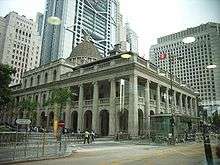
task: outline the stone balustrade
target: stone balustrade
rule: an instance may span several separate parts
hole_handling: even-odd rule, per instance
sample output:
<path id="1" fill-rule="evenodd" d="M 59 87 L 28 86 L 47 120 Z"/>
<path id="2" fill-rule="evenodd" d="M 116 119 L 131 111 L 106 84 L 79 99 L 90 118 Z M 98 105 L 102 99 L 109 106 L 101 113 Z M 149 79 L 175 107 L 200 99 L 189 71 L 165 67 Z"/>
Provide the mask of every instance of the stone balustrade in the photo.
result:
<path id="1" fill-rule="evenodd" d="M 100 98 L 99 101 L 100 106 L 101 105 L 106 104 L 110 104 L 110 98 Z"/>

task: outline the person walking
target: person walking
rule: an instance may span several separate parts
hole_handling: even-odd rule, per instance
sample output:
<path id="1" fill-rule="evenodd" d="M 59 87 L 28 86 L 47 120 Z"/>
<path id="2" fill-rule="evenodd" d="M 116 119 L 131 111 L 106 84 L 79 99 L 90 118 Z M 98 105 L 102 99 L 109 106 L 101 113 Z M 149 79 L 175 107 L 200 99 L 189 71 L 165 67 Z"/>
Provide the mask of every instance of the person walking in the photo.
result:
<path id="1" fill-rule="evenodd" d="M 90 133 L 86 130 L 84 134 L 84 145 L 86 142 L 86 140 L 89 145 L 89 137 Z"/>
<path id="2" fill-rule="evenodd" d="M 95 139 L 95 133 L 92 129 L 91 134 L 91 141 L 93 142 Z"/>

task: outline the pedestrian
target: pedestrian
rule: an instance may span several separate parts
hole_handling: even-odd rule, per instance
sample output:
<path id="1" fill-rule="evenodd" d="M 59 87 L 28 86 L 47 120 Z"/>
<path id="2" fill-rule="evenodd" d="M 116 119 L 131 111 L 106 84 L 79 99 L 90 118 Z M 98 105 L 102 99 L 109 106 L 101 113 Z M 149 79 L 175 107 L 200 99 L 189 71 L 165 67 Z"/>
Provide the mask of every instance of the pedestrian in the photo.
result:
<path id="1" fill-rule="evenodd" d="M 172 141 L 172 133 L 168 133 L 168 136 L 169 144 L 172 144 L 171 139 Z"/>
<path id="2" fill-rule="evenodd" d="M 89 145 L 89 141 L 90 135 L 89 137 L 90 133 L 86 130 L 84 134 L 84 145 L 86 142 L 86 140 Z"/>
<path id="3" fill-rule="evenodd" d="M 81 132 L 79 128 L 77 131 L 77 139 L 80 139 Z"/>
<path id="4" fill-rule="evenodd" d="M 95 139 L 95 133 L 92 129 L 91 134 L 91 141 L 94 141 Z"/>

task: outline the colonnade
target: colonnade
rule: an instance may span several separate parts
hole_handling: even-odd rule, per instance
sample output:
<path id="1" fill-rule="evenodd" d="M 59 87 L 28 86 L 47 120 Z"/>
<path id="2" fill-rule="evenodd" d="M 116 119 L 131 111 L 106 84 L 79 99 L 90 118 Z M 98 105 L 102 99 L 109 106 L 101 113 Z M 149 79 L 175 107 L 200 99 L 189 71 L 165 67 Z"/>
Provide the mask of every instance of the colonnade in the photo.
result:
<path id="1" fill-rule="evenodd" d="M 121 111 L 118 107 L 116 101 L 117 98 L 116 93 L 117 92 L 116 85 L 118 79 L 125 78 L 128 82 L 128 103 L 126 107 L 128 112 L 128 132 L 132 135 L 138 135 L 138 124 L 139 120 L 138 116 L 139 104 L 138 97 L 139 99 L 139 81 L 140 77 L 136 74 L 132 74 L 125 77 L 115 78 L 111 78 L 108 80 L 103 80 L 110 84 L 109 93 L 109 104 L 105 106 L 100 106 L 99 97 L 99 81 L 92 82 L 93 94 L 92 100 L 92 104 L 89 108 L 85 108 L 85 103 L 84 96 L 85 90 L 83 82 L 77 85 L 79 90 L 78 97 L 78 108 L 74 109 L 71 105 L 67 105 L 65 111 L 65 126 L 70 129 L 72 120 L 71 115 L 71 111 L 77 111 L 77 129 L 84 130 L 85 128 L 85 120 L 84 116 L 86 111 L 89 110 L 92 112 L 91 128 L 99 133 L 100 131 L 100 110 L 107 110 L 109 115 L 109 128 L 108 134 L 113 135 L 120 130 L 119 123 L 119 111 Z M 163 85 L 158 82 L 155 82 L 149 79 L 145 79 L 141 78 L 143 84 L 144 81 L 144 108 L 142 109 L 143 113 L 144 123 L 147 132 L 150 128 L 150 114 L 151 110 L 154 115 L 158 115 L 162 113 L 174 113 L 183 114 L 191 116 L 196 116 L 197 110 L 197 105 L 195 97 L 187 92 L 181 88 L 174 88 L 173 93 L 173 98 L 170 97 L 170 84 Z M 38 107 L 37 112 L 37 125 L 40 126 L 41 124 L 41 113 L 44 111 L 48 116 L 49 111 L 44 110 L 43 102 L 49 98 L 49 92 L 42 91 L 41 94 L 37 94 L 37 97 L 32 96 L 34 100 L 35 99 L 42 105 Z M 156 96 L 155 99 L 155 109 L 152 109 L 151 104 L 152 97 L 151 88 L 154 87 Z M 49 123 L 49 117 L 47 117 L 47 126 Z M 165 111 L 162 105 L 162 101 L 165 106 Z"/>

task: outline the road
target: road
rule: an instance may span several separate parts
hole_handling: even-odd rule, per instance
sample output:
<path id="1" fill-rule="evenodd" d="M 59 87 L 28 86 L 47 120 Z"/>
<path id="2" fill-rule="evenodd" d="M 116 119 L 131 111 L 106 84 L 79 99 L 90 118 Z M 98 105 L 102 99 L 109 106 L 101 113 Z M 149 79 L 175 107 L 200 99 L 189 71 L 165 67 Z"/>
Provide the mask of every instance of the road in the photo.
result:
<path id="1" fill-rule="evenodd" d="M 110 142 L 96 142 L 92 144 L 79 144 L 73 147 L 77 147 L 77 151 L 68 157 L 64 158 L 39 161 L 26 162 L 24 163 L 19 163 L 19 165 L 79 165 L 139 165 L 145 165 L 143 164 L 155 165 L 201 165 L 205 164 L 205 159 L 203 145 L 201 144 L 187 144 L 175 146 L 161 146 L 143 145 L 139 145 L 109 141 Z"/>

